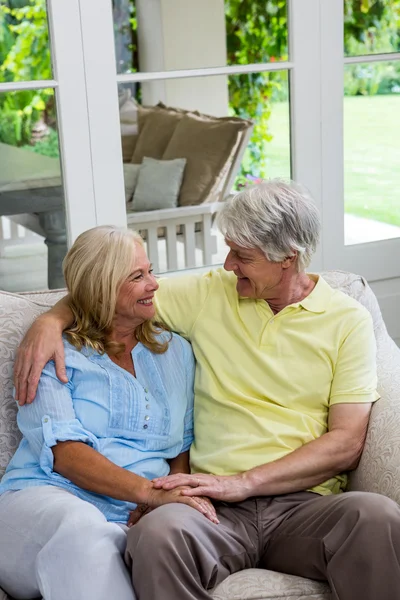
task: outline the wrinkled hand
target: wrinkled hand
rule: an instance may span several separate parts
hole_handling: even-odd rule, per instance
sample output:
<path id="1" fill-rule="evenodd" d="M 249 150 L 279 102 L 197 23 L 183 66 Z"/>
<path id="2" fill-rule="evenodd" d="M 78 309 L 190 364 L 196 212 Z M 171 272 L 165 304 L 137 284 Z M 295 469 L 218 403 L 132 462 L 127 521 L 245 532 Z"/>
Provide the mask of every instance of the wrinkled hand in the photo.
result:
<path id="1" fill-rule="evenodd" d="M 41 373 L 44 367 L 49 360 L 54 360 L 57 377 L 64 383 L 68 382 L 65 366 L 64 349 L 60 328 L 54 319 L 45 314 L 35 321 L 25 336 L 18 350 L 14 370 L 14 374 L 15 398 L 21 406 L 34 400 Z"/>
<path id="2" fill-rule="evenodd" d="M 181 503 L 192 507 L 200 512 L 211 521 L 217 524 L 219 523 L 215 508 L 212 503 L 208 498 L 199 497 L 193 498 L 187 497 L 182 494 L 185 488 L 180 486 L 168 491 L 161 489 L 152 488 L 146 503 L 140 504 L 131 512 L 128 522 L 129 527 L 134 525 L 144 516 L 148 514 L 154 509 L 165 504 L 176 503 Z"/>
<path id="3" fill-rule="evenodd" d="M 156 489 L 172 490 L 179 486 L 187 486 L 182 491 L 182 495 L 188 497 L 206 496 L 210 498 L 227 502 L 239 502 L 248 498 L 251 494 L 246 485 L 243 475 L 225 476 L 217 476 L 205 474 L 177 474 L 159 478 L 153 480 L 153 484 Z"/>
<path id="4" fill-rule="evenodd" d="M 150 513 L 154 509 L 145 504 L 138 504 L 134 510 L 130 512 L 129 518 L 127 523 L 128 527 L 131 527 L 135 525 L 141 518 Z"/>

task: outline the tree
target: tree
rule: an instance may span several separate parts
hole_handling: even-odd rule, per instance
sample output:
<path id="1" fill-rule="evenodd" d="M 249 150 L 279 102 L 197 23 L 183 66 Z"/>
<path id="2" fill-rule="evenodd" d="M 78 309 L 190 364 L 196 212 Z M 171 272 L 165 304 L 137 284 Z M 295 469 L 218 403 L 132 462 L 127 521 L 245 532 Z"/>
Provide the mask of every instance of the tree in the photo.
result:
<path id="1" fill-rule="evenodd" d="M 225 0 L 228 64 L 248 64 L 287 59 L 287 2 L 283 0 Z M 249 175 L 263 178 L 268 176 L 266 164 L 266 142 L 271 139 L 268 124 L 270 118 L 272 101 L 284 99 L 284 86 L 282 72 L 273 72 L 234 76 L 229 78 L 229 99 L 231 113 L 241 117 L 252 119 L 255 123 L 254 132 L 247 149 L 237 183 L 244 183 Z M 344 0 L 345 23 L 344 36 L 346 54 L 363 54 L 379 52 L 394 52 L 400 50 L 400 0 Z M 387 92 L 397 90 L 400 74 L 400 66 L 395 77 L 393 66 L 356 65 L 346 69 L 345 90 L 350 94 Z"/>
<path id="2" fill-rule="evenodd" d="M 1 60 L 0 75 L 0 82 L 6 82 L 52 79 L 51 65 L 46 6 L 45 0 L 14 1 L 0 4 L 0 56 Z M 30 143 L 32 134 L 32 128 L 43 114 L 51 123 L 54 119 L 53 90 L 25 90 L 0 94 L 0 141 L 14 145 L 20 145 Z"/>
<path id="3" fill-rule="evenodd" d="M 285 0 L 263 2 L 255 0 L 226 0 L 225 5 L 228 64 L 250 64 L 287 59 L 287 16 Z M 247 176 L 264 178 L 268 176 L 266 165 L 265 143 L 271 139 L 268 124 L 271 112 L 271 104 L 274 96 L 282 99 L 284 79 L 281 72 L 253 73 L 229 77 L 229 104 L 231 113 L 240 117 L 251 119 L 255 122 L 253 133 L 244 157 L 240 173 L 236 183 L 240 185 L 245 183 Z"/>

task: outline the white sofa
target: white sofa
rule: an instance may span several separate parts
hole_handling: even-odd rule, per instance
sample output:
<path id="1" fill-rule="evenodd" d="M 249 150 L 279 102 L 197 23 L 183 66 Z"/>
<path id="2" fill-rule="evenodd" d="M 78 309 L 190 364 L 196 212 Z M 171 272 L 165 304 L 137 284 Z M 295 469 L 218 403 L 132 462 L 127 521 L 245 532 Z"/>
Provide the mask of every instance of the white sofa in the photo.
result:
<path id="1" fill-rule="evenodd" d="M 385 495 L 400 503 L 400 349 L 396 346 L 387 333 L 376 298 L 367 283 L 360 276 L 339 272 L 330 272 L 323 275 L 331 285 L 354 297 L 367 307 L 373 317 L 378 350 L 378 372 L 380 400 L 374 405 L 366 443 L 360 465 L 350 476 L 350 489 L 377 492 Z M 12 370 L 16 348 L 26 330 L 35 318 L 50 307 L 63 293 L 58 291 L 16 295 L 0 292 L 0 476 L 17 447 L 20 437 L 15 420 L 16 406 L 12 396 Z M 217 600 L 328 600 L 331 596 L 328 586 L 324 583 L 259 569 L 250 569 L 232 575 L 213 590 L 212 597 Z M 7 596 L 0 589 L 0 600 L 6 600 Z"/>

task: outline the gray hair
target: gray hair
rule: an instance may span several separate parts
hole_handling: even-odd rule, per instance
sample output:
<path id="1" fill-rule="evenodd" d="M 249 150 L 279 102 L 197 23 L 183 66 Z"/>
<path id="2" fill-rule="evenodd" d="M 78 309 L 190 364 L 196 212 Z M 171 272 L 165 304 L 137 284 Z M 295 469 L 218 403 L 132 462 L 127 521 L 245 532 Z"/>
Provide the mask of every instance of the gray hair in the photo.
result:
<path id="1" fill-rule="evenodd" d="M 291 181 L 287 182 L 279 179 L 271 179 L 260 184 L 256 184 L 244 190 L 225 202 L 217 217 L 217 223 L 220 230 L 227 239 L 244 248 L 258 248 L 262 250 L 267 258 L 273 262 L 281 262 L 297 250 L 297 271 L 302 271 L 308 266 L 319 242 L 320 232 L 320 219 L 318 211 L 308 191 L 297 183 Z"/>

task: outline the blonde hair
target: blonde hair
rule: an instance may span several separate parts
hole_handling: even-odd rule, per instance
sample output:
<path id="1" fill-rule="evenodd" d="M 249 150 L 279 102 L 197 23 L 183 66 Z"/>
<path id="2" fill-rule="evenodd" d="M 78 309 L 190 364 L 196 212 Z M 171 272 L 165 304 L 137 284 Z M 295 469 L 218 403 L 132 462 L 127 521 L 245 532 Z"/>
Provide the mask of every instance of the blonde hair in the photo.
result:
<path id="1" fill-rule="evenodd" d="M 68 341 L 80 350 L 85 346 L 91 348 L 101 354 L 106 353 L 116 355 L 124 351 L 125 346 L 109 339 L 119 291 L 122 284 L 130 274 L 132 265 L 132 255 L 135 251 L 135 244 L 144 245 L 140 235 L 128 229 L 112 226 L 98 226 L 79 235 L 67 254 L 63 262 L 63 273 L 69 293 L 69 306 L 74 316 L 74 324 L 65 331 Z M 168 349 L 168 341 L 160 342 L 156 335 L 167 328 L 152 319 L 138 326 L 135 331 L 136 338 L 151 351 L 155 353 L 163 353 Z"/>

